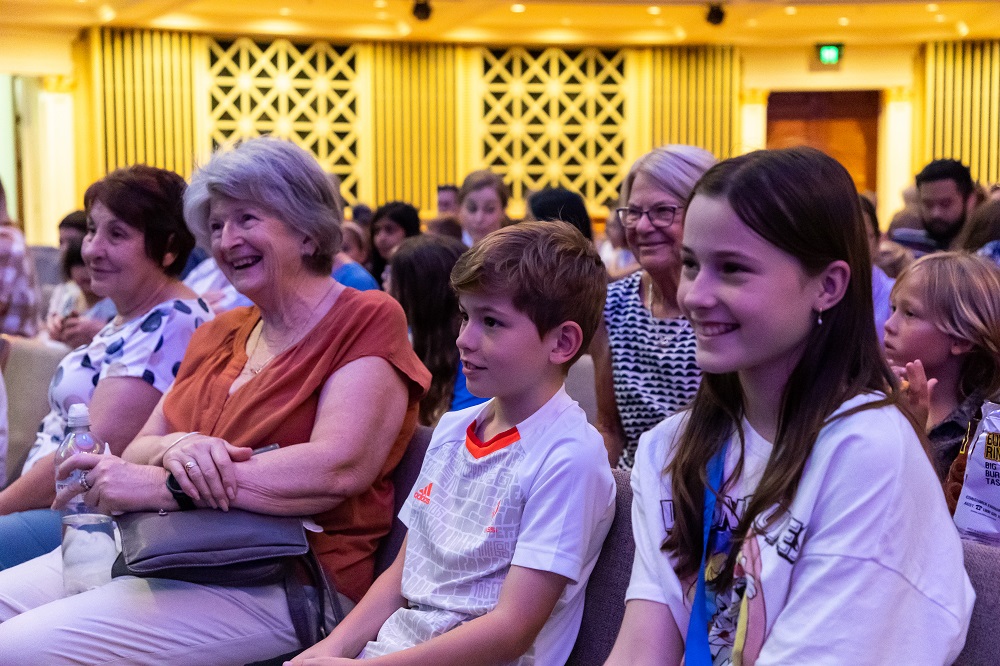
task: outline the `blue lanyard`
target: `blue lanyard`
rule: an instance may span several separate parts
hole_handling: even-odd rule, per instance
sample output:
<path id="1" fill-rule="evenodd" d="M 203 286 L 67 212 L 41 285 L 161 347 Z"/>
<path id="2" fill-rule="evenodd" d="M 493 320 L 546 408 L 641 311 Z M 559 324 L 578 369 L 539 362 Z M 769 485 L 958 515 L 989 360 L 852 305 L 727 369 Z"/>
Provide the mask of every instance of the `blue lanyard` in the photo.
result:
<path id="1" fill-rule="evenodd" d="M 712 457 L 707 465 L 708 487 L 704 492 L 703 513 L 703 547 L 692 610 L 685 640 L 685 666 L 712 666 L 712 659 L 708 638 L 708 625 L 709 609 L 707 608 L 705 571 L 710 531 L 715 518 L 716 494 L 722 487 L 726 447 L 724 443 L 722 449 Z"/>

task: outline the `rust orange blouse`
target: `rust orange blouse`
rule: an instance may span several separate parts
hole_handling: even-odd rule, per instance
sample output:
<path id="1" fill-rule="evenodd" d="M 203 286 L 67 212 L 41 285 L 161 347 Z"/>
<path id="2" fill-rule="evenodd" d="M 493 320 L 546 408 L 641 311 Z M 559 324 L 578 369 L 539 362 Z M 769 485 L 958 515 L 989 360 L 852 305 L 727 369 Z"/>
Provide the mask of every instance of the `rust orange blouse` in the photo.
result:
<path id="1" fill-rule="evenodd" d="M 227 440 L 234 445 L 255 448 L 273 443 L 285 446 L 309 441 L 314 423 L 319 395 L 328 378 L 342 366 L 365 356 L 382 357 L 394 367 L 409 388 L 409 401 L 404 423 L 377 480 L 369 490 L 314 518 L 325 532 L 310 534 L 311 544 L 329 578 L 340 592 L 357 602 L 373 581 L 373 554 L 380 539 L 388 533 L 393 517 L 393 488 L 389 475 L 399 462 L 417 423 L 418 403 L 429 385 L 430 375 L 414 353 L 408 340 L 405 316 L 397 302 L 383 292 L 345 289 L 334 304 L 309 334 L 269 362 L 265 370 L 229 395 L 230 388 L 247 361 L 246 342 L 261 315 L 256 307 L 235 309 L 200 327 L 191 340 L 174 383 L 164 402 L 164 413 L 172 431 L 196 431 Z M 358 405 L 357 409 L 378 409 L 378 405 Z"/>

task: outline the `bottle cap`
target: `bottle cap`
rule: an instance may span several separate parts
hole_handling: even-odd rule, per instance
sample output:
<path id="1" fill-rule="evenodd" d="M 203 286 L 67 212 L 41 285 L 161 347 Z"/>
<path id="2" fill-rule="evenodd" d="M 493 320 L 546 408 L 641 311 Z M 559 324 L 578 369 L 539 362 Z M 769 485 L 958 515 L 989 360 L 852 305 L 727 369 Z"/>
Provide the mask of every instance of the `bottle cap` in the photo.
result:
<path id="1" fill-rule="evenodd" d="M 89 409 L 87 405 L 82 403 L 77 403 L 70 406 L 68 417 L 68 428 L 89 427 L 90 423 L 89 414 Z"/>

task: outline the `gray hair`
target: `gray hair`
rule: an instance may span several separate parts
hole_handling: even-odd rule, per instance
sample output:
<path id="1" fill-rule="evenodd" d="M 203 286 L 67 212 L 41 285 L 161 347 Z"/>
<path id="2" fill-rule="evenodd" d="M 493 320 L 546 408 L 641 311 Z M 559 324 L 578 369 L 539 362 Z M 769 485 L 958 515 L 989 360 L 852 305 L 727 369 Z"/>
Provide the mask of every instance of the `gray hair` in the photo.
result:
<path id="1" fill-rule="evenodd" d="M 647 153 L 634 162 L 621 187 L 620 201 L 622 206 L 626 206 L 636 177 L 641 173 L 653 180 L 656 185 L 680 202 L 686 203 L 701 177 L 717 160 L 710 152 L 694 146 L 675 144 L 657 148 Z"/>
<path id="2" fill-rule="evenodd" d="M 242 142 L 230 150 L 218 149 L 206 165 L 197 170 L 184 196 L 184 215 L 189 228 L 204 248 L 210 245 L 209 215 L 212 198 L 221 196 L 263 208 L 283 222 L 290 230 L 303 234 L 313 242 L 317 248 L 315 254 L 303 256 L 303 264 L 315 273 L 328 275 L 332 269 L 333 257 L 340 250 L 342 213 L 328 176 L 310 153 L 290 142 L 270 137 L 258 137 Z"/>

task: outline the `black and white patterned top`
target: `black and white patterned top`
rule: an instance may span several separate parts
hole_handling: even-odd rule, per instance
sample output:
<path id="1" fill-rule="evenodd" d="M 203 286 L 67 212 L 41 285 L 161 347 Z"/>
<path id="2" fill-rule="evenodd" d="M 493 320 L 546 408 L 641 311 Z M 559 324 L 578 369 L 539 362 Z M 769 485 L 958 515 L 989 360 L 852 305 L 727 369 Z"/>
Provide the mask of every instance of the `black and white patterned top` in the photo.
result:
<path id="1" fill-rule="evenodd" d="M 640 290 L 642 272 L 638 271 L 609 285 L 604 317 L 610 343 L 615 398 L 625 436 L 625 444 L 617 466 L 631 470 L 639 437 L 667 417 L 687 405 L 694 396 L 700 383 L 701 373 L 695 362 L 695 335 L 688 321 L 682 317 L 666 319 L 655 319 L 641 301 Z"/>

